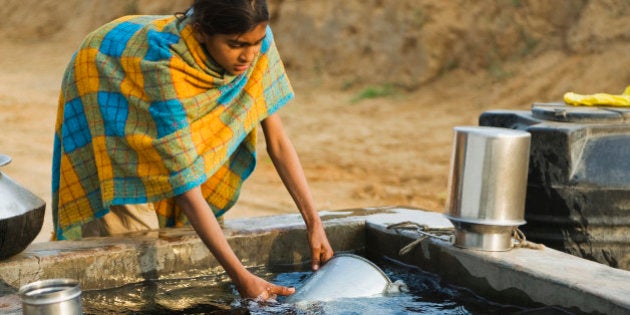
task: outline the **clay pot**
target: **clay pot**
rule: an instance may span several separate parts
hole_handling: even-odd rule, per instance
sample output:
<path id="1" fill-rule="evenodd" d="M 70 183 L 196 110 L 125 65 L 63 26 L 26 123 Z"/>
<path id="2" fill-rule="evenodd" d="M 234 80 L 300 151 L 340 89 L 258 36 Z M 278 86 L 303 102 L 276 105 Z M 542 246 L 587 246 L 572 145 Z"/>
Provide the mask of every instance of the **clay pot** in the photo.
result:
<path id="1" fill-rule="evenodd" d="M 45 202 L 40 198 L 18 184 L 4 173 L 0 172 L 0 259 L 5 259 L 21 252 L 32 242 L 39 233 L 42 227 L 45 213 Z M 0 167 L 4 166 L 11 162 L 11 158 L 5 155 L 0 154 Z"/>

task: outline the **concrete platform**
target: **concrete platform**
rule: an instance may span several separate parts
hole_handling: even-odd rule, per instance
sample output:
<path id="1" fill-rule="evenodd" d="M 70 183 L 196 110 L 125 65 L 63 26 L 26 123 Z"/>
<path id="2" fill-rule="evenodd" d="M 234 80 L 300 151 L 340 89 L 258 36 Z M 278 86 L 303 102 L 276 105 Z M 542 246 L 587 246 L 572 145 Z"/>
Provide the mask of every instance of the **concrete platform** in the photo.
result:
<path id="1" fill-rule="evenodd" d="M 393 231 L 386 227 L 399 222 L 410 221 L 425 225 L 428 230 L 439 231 L 446 228 L 450 224 L 441 214 L 403 209 L 397 209 L 395 214 L 380 214 L 366 218 L 367 248 L 369 255 L 382 255 L 409 264 L 417 266 L 424 270 L 437 274 L 446 281 L 469 288 L 485 297 L 507 302 L 516 302 L 525 304 L 536 303 L 552 306 L 559 306 L 579 312 L 598 314 L 630 314 L 630 271 L 614 268 L 548 248 L 541 249 L 516 248 L 502 252 L 490 252 L 458 248 L 443 240 L 429 237 L 406 255 L 399 255 L 398 250 L 418 238 L 419 234 L 411 231 Z"/>
<path id="2" fill-rule="evenodd" d="M 399 255 L 398 250 L 419 237 L 414 231 L 403 231 L 388 229 L 391 224 L 411 221 L 423 226 L 425 230 L 444 235 L 446 240 L 452 231 L 452 225 L 441 214 L 403 207 L 387 207 L 320 212 L 330 241 L 336 251 L 359 253 L 370 257 L 383 256 L 417 266 L 424 270 L 435 273 L 450 283 L 468 287 L 482 296 L 502 301 L 562 306 L 579 312 L 609 314 L 630 314 L 630 272 L 612 268 L 553 250 L 514 249 L 506 252 L 486 252 L 457 248 L 447 241 L 434 238 L 427 239 L 405 255 Z M 79 280 L 83 290 L 110 288 L 151 279 L 168 279 L 185 278 L 223 272 L 220 266 L 190 227 L 137 233 L 123 237 L 97 238 L 75 241 L 34 243 L 22 253 L 0 263 L 0 313 L 19 312 L 20 302 L 16 294 L 20 286 L 37 280 L 55 278 L 71 278 Z M 304 224 L 298 214 L 230 220 L 225 222 L 224 232 L 235 252 L 247 267 L 307 264 L 310 258 Z"/>

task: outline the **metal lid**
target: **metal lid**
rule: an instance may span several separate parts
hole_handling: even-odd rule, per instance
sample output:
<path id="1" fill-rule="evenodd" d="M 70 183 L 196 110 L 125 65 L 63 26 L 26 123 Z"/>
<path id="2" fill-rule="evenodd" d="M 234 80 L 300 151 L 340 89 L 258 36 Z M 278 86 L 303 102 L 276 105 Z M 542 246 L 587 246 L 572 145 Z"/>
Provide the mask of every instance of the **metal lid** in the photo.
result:
<path id="1" fill-rule="evenodd" d="M 501 127 L 483 126 L 456 126 L 452 129 L 456 132 L 471 135 L 469 134 L 478 135 L 483 137 L 494 138 L 529 138 L 530 134 L 526 131 L 506 128 Z"/>
<path id="2" fill-rule="evenodd" d="M 78 281 L 73 279 L 50 279 L 46 280 L 41 280 L 22 286 L 19 291 L 19 295 L 24 303 L 34 305 L 41 305 L 52 304 L 73 299 L 81 294 L 80 286 Z"/>
<path id="3" fill-rule="evenodd" d="M 472 224 L 491 226 L 517 226 L 521 225 L 526 224 L 526 221 L 521 219 L 507 218 L 475 218 L 461 217 L 449 215 L 445 214 L 444 216 L 452 222 L 456 222 Z"/>

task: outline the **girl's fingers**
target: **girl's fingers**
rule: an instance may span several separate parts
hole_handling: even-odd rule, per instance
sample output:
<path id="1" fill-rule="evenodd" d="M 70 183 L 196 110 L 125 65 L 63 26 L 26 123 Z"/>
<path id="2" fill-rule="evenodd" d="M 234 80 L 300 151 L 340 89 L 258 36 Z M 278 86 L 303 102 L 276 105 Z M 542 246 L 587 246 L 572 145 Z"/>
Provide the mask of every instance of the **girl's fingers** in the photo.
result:
<path id="1" fill-rule="evenodd" d="M 281 296 L 285 296 L 293 294 L 295 292 L 295 288 L 282 286 L 277 286 L 273 285 L 268 291 L 272 294 L 276 294 Z"/>

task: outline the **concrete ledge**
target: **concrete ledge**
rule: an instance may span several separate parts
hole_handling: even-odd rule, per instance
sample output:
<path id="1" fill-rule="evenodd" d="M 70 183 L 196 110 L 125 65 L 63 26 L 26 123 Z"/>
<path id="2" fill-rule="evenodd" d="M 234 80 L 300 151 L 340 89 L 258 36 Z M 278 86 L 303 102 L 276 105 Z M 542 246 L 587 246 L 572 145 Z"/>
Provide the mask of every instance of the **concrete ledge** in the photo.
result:
<path id="1" fill-rule="evenodd" d="M 418 266 L 422 269 L 439 275 L 448 282 L 464 286 L 496 300 L 513 303 L 517 301 L 524 304 L 538 303 L 551 306 L 559 306 L 588 313 L 615 314 L 630 314 L 630 272 L 610 267 L 547 248 L 540 250 L 519 248 L 504 252 L 489 252 L 458 248 L 443 240 L 430 238 L 422 242 L 412 251 L 405 255 L 399 255 L 398 250 L 419 237 L 417 233 L 409 231 L 396 231 L 386 228 L 392 224 L 407 221 L 411 221 L 435 230 L 445 229 L 447 224 L 439 218 L 440 214 L 399 209 L 397 214 L 375 215 L 367 219 L 367 248 L 369 256 L 382 255 L 409 264 Z"/>

